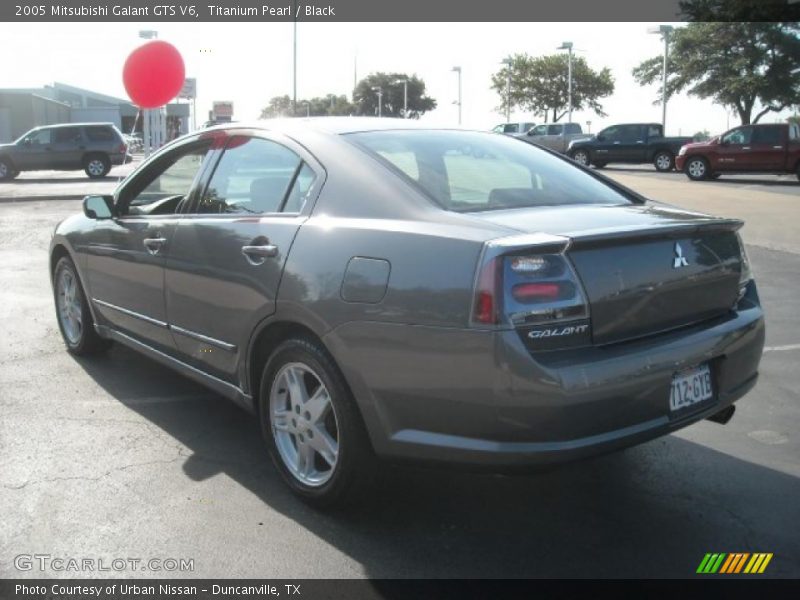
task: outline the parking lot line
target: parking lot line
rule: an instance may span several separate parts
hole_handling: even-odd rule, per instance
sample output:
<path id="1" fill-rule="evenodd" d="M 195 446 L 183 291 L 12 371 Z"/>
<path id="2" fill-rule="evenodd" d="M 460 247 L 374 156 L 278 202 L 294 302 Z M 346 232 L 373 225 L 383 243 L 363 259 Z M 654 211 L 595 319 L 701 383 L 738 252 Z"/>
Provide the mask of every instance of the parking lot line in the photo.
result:
<path id="1" fill-rule="evenodd" d="M 765 347 L 763 352 L 787 351 L 796 350 L 800 350 L 800 344 L 791 344 L 787 345 L 777 346 Z"/>

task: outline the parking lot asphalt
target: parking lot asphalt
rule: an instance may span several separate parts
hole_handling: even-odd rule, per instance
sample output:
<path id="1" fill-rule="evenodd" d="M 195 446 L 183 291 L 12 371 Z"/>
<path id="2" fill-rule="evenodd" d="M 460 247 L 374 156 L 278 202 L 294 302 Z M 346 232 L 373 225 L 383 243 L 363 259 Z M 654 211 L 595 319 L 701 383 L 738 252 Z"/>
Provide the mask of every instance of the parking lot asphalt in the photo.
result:
<path id="1" fill-rule="evenodd" d="M 57 330 L 47 272 L 47 246 L 55 223 L 81 207 L 77 200 L 0 203 L 0 313 L 4 333 L 0 361 L 0 577 L 119 576 L 274 577 L 691 577 L 706 552 L 774 552 L 764 577 L 800 577 L 800 369 L 800 242 L 797 237 L 800 184 L 776 186 L 766 178 L 746 183 L 690 183 L 682 175 L 609 168 L 607 173 L 646 195 L 692 208 L 747 219 L 744 234 L 767 316 L 767 347 L 757 388 L 738 403 L 737 413 L 727 426 L 704 421 L 667 437 L 621 452 L 532 474 L 512 477 L 407 467 L 386 467 L 382 484 L 369 503 L 355 510 L 328 514 L 304 506 L 289 493 L 266 457 L 254 420 L 223 398 L 118 345 L 103 359 L 76 359 L 65 352 Z M 67 558 L 193 558 L 193 572 L 133 571 L 94 573 L 17 571 L 14 556 L 35 553 Z"/>

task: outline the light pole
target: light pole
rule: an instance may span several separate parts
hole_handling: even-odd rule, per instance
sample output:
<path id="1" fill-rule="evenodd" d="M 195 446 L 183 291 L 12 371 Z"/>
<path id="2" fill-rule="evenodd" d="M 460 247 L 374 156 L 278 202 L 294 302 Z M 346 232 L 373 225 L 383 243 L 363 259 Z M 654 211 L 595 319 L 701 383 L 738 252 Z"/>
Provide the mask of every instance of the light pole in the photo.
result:
<path id="1" fill-rule="evenodd" d="M 408 108 L 408 79 L 398 79 L 393 82 L 393 84 L 398 84 L 402 83 L 404 87 L 404 99 L 403 118 L 407 118 Z"/>
<path id="2" fill-rule="evenodd" d="M 667 96 L 667 78 L 668 64 L 669 42 L 670 35 L 675 27 L 668 25 L 661 25 L 648 28 L 648 33 L 657 34 L 661 35 L 664 43 L 664 49 L 662 71 L 662 134 L 666 136 L 666 118 Z"/>
<path id="3" fill-rule="evenodd" d="M 556 49 L 561 50 L 568 50 L 568 122 L 572 123 L 572 62 L 573 42 L 563 42 L 561 46 Z"/>
<path id="4" fill-rule="evenodd" d="M 306 115 L 308 119 L 310 116 L 310 103 L 307 101 L 303 101 L 302 104 L 305 105 L 306 109 Z"/>
<path id="5" fill-rule="evenodd" d="M 296 117 L 297 99 L 297 16 L 296 0 L 293 4 L 293 13 L 295 17 L 293 20 L 293 89 L 292 112 L 292 116 Z"/>
<path id="6" fill-rule="evenodd" d="M 462 123 L 462 71 L 461 66 L 454 66 L 450 71 L 456 72 L 458 76 L 458 102 L 457 100 L 458 108 L 458 124 L 461 125 Z"/>
<path id="7" fill-rule="evenodd" d="M 145 159 L 150 156 L 152 143 L 151 134 L 151 121 L 153 113 L 153 109 L 145 109 L 142 111 L 143 125 L 143 147 Z M 138 34 L 140 38 L 149 40 L 158 38 L 158 32 L 155 30 L 140 30 Z"/>
<path id="8" fill-rule="evenodd" d="M 378 118 L 382 118 L 382 97 L 383 93 L 381 87 L 377 86 L 378 87 L 373 87 L 372 90 L 376 92 L 378 99 Z"/>
<path id="9" fill-rule="evenodd" d="M 509 56 L 500 63 L 506 65 L 506 71 L 507 69 L 506 78 L 506 117 L 507 123 L 510 123 L 511 105 L 510 91 L 511 87 L 511 73 L 512 61 Z"/>

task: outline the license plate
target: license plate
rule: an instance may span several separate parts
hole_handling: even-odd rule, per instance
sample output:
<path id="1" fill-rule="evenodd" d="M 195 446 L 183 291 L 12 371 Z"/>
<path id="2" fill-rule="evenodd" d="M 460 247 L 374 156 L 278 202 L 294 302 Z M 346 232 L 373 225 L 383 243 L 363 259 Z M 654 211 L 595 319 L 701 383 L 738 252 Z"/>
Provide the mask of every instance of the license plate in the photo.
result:
<path id="1" fill-rule="evenodd" d="M 711 375 L 709 365 L 702 365 L 695 368 L 679 372 L 673 376 L 670 395 L 670 411 L 679 411 L 698 403 L 713 398 L 713 393 Z"/>

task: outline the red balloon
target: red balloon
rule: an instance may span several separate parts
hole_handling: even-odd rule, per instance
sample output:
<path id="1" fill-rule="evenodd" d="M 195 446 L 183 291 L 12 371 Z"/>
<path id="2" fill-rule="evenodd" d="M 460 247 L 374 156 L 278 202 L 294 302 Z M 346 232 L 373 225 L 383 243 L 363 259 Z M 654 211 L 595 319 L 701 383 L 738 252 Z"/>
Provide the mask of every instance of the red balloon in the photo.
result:
<path id="1" fill-rule="evenodd" d="M 161 40 L 155 40 L 144 44 L 132 52 L 126 60 L 123 69 L 123 80 L 126 91 L 134 104 L 144 109 L 156 108 L 166 104 L 177 96 L 183 86 L 185 78 L 185 68 L 183 60 L 179 52 L 173 45 Z"/>

